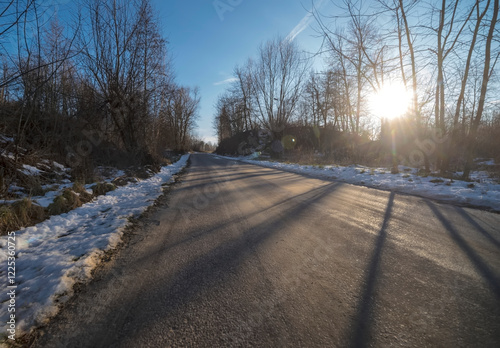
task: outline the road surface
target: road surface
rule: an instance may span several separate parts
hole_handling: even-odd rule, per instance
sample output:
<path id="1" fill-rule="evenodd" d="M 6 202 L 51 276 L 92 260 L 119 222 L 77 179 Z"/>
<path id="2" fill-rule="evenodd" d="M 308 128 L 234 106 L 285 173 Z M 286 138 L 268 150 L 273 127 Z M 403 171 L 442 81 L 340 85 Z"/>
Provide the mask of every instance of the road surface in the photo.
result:
<path id="1" fill-rule="evenodd" d="M 383 347 L 399 346 L 412 347 L 500 347 L 500 215 L 482 211 L 441 204 L 422 198 L 319 179 L 200 154 L 192 156 L 189 171 L 169 194 L 167 203 L 143 220 L 129 242 L 98 274 L 95 280 L 74 297 L 48 326 L 39 331 L 33 347 Z"/>

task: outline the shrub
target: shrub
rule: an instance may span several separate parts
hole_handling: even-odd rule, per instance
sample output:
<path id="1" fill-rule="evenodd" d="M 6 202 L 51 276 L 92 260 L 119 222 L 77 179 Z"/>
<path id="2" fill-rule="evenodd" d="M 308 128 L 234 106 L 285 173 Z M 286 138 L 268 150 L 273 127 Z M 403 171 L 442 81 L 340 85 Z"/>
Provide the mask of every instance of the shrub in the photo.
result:
<path id="1" fill-rule="evenodd" d="M 444 181 L 444 180 L 438 178 L 430 180 L 431 183 L 443 183 Z"/>
<path id="2" fill-rule="evenodd" d="M 105 194 L 116 189 L 116 186 L 110 183 L 97 183 L 97 184 L 91 187 L 94 196 L 104 195 Z"/>
<path id="3" fill-rule="evenodd" d="M 50 215 L 57 215 L 68 212 L 76 208 L 81 206 L 83 204 L 79 197 L 76 193 L 69 189 L 65 189 L 62 194 L 56 197 L 53 202 L 48 206 L 47 210 Z"/>
<path id="4" fill-rule="evenodd" d="M 424 169 L 419 169 L 416 174 L 417 175 L 425 178 L 426 177 L 430 174 Z"/>
<path id="5" fill-rule="evenodd" d="M 66 209 L 66 199 L 61 195 L 57 196 L 53 201 L 47 208 L 49 215 L 58 215 L 67 212 Z"/>
<path id="6" fill-rule="evenodd" d="M 2 231 L 2 235 L 9 231 L 15 230 L 17 229 L 18 223 L 17 219 L 12 211 L 9 206 L 0 206 L 0 230 Z"/>
<path id="7" fill-rule="evenodd" d="M 38 178 L 34 176 L 28 176 L 23 174 L 19 174 L 20 184 L 28 192 L 30 196 L 43 196 L 45 193 L 45 189 L 44 191 L 42 187 L 39 178 Z"/>
<path id="8" fill-rule="evenodd" d="M 46 216 L 45 213 L 44 208 L 35 204 L 29 199 L 26 198 L 15 202 L 9 206 L 0 206 L 0 231 L 2 235 L 9 231 L 12 231 L 35 224 L 44 220 Z"/>
<path id="9" fill-rule="evenodd" d="M 38 222 L 44 220 L 45 216 L 44 208 L 38 205 L 32 203 L 30 199 L 26 198 L 12 204 L 11 208 L 14 214 L 16 215 L 21 226 L 25 226 L 29 225 L 34 222 Z"/>
<path id="10" fill-rule="evenodd" d="M 72 189 L 75 193 L 79 194 L 79 198 L 82 203 L 86 203 L 91 201 L 93 197 L 93 195 L 87 192 L 83 184 L 79 183 L 80 182 L 75 182 L 73 185 Z"/>
<path id="11" fill-rule="evenodd" d="M 68 206 L 69 210 L 72 210 L 82 205 L 80 198 L 76 193 L 69 189 L 65 189 L 62 194 L 62 195 L 67 201 Z"/>

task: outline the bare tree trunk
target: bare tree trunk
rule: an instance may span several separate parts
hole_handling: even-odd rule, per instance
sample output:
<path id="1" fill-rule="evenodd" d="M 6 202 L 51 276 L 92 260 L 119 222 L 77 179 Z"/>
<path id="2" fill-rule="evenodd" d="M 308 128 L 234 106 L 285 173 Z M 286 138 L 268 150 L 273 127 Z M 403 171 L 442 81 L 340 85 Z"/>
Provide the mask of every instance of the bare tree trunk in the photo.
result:
<path id="1" fill-rule="evenodd" d="M 459 1 L 452 2 L 452 8 L 451 17 L 448 23 L 445 22 L 447 7 L 446 0 L 442 0 L 440 12 L 440 19 L 437 31 L 437 49 L 435 52 L 437 56 L 437 66 L 438 72 L 436 86 L 435 113 L 435 126 L 442 134 L 446 134 L 445 113 L 445 95 L 444 72 L 444 63 L 447 57 L 453 50 L 457 42 L 474 11 L 475 5 L 473 6 L 454 37 L 450 47 L 446 46 L 453 32 L 456 21 L 457 12 Z M 446 159 L 445 144 L 440 142 L 437 146 L 437 155 L 436 167 L 443 173 L 446 169 L 448 161 Z M 446 24 L 447 32 L 443 33 Z"/>
<path id="2" fill-rule="evenodd" d="M 463 178 L 468 180 L 472 166 L 473 158 L 475 151 L 477 132 L 484 109 L 485 100 L 488 84 L 490 77 L 491 49 L 491 45 L 492 43 L 498 16 L 499 8 L 499 0 L 494 0 L 493 13 L 486 41 L 483 73 L 480 96 L 476 115 L 472 123 L 467 142 L 468 143 L 466 163 L 464 169 Z"/>
<path id="3" fill-rule="evenodd" d="M 457 101 L 454 114 L 452 132 L 450 141 L 448 143 L 448 147 L 446 151 L 447 156 L 443 165 L 443 170 L 445 171 L 449 169 L 450 159 L 455 156 L 459 133 L 459 124 L 460 110 L 464 107 L 464 120 L 465 118 L 465 92 L 466 88 L 473 54 L 482 20 L 487 12 L 491 1 L 488 0 L 482 13 L 480 11 L 479 4 L 479 0 L 476 0 L 475 4 L 477 17 L 468 53 L 464 70 L 464 74 L 462 78 L 460 92 Z"/>
<path id="4" fill-rule="evenodd" d="M 410 53 L 410 57 L 412 74 L 412 97 L 413 101 L 412 104 L 413 114 L 416 124 L 416 131 L 417 137 L 422 138 L 423 136 L 423 127 L 421 119 L 419 102 L 418 101 L 418 91 L 417 78 L 416 61 L 416 57 L 411 36 L 410 28 L 408 22 L 403 2 L 403 0 L 399 0 L 399 3 L 401 12 L 401 16 L 404 23 L 407 42 Z M 424 161 L 425 169 L 428 173 L 430 170 L 430 166 L 428 156 L 424 152 Z"/>

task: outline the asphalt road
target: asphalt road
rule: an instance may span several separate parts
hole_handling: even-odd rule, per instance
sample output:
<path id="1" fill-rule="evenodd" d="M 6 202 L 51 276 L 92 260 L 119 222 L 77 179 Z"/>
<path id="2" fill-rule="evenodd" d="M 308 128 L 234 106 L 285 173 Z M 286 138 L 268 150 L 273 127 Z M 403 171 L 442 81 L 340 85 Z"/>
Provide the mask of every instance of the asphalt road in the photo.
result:
<path id="1" fill-rule="evenodd" d="M 169 194 L 168 202 L 143 220 L 126 247 L 98 273 L 97 279 L 84 288 L 39 335 L 32 347 L 48 347 L 372 347 L 500 347 L 500 215 L 477 210 L 442 204 L 416 197 L 314 178 L 222 159 L 209 155 L 192 155 L 189 171 Z"/>

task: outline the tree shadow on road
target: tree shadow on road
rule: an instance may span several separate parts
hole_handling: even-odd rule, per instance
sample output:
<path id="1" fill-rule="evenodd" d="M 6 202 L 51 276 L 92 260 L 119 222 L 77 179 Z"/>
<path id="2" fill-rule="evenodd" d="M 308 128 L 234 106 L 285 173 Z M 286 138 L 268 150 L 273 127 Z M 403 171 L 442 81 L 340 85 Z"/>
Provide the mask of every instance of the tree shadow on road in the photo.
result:
<path id="1" fill-rule="evenodd" d="M 271 238 L 280 234 L 286 234 L 288 225 L 299 219 L 307 213 L 311 205 L 336 191 L 343 184 L 333 183 L 298 196 L 276 202 L 274 206 L 282 206 L 281 213 L 271 214 L 266 214 L 266 219 L 244 230 L 239 237 L 226 239 L 205 252 L 181 262 L 181 267 L 173 272 L 164 274 L 163 278 L 155 279 L 155 284 L 144 284 L 140 292 L 132 291 L 114 300 L 98 319 L 102 323 L 101 327 L 114 328 L 105 342 L 99 342 L 97 346 L 119 346 L 131 339 L 146 336 L 158 317 L 154 315 L 146 316 L 144 320 L 134 326 L 133 330 L 128 330 L 127 323 L 132 321 L 139 309 L 154 303 L 161 307 L 161 312 L 167 323 L 174 323 L 176 316 L 181 317 L 189 303 L 196 300 L 201 296 L 213 296 L 212 292 L 216 291 L 226 283 L 234 281 L 234 277 L 249 258 L 254 257 L 256 250 Z M 155 268 L 157 254 L 150 251 L 134 261 L 134 268 L 141 269 Z M 238 222 L 237 219 L 226 224 L 223 220 L 218 226 L 212 226 L 204 233 L 211 233 L 229 228 L 231 224 Z M 116 308 L 121 308 L 125 302 L 130 306 L 129 314 L 116 318 Z M 261 329 L 258 327 L 249 327 L 251 331 Z M 87 342 L 85 346 L 92 346 L 93 342 Z M 102 337 L 102 333 L 96 333 L 96 337 Z M 169 245 L 164 252 L 168 251 L 173 245 Z M 265 211 L 258 211 L 254 214 L 258 214 Z M 181 244 L 189 240 L 181 240 Z M 166 247 L 159 246 L 159 250 Z M 270 207 L 266 211 L 274 208 Z"/>
<path id="2" fill-rule="evenodd" d="M 387 235 L 386 230 L 391 217 L 394 202 L 395 192 L 390 193 L 382 225 L 375 242 L 375 246 L 369 263 L 365 278 L 363 289 L 361 293 L 361 297 L 353 324 L 351 335 L 351 347 L 363 347 L 367 346 L 370 340 L 371 323 L 377 279 L 380 270 L 381 258 Z"/>
<path id="3" fill-rule="evenodd" d="M 453 223 L 446 218 L 441 212 L 436 205 L 429 201 L 424 201 L 429 207 L 455 242 L 470 260 L 474 267 L 487 283 L 495 295 L 498 300 L 500 300 L 500 282 L 493 270 L 488 265 L 474 250 L 461 235 L 453 225 Z M 481 233 L 481 229 L 474 220 L 470 219 L 469 222 L 473 221 L 473 226 Z"/>
<path id="4" fill-rule="evenodd" d="M 493 244 L 498 248 L 500 249 L 500 241 L 497 239 L 487 231 L 462 208 L 460 207 L 455 207 L 455 209 L 461 217 L 469 223 L 472 227 L 479 232 Z"/>

